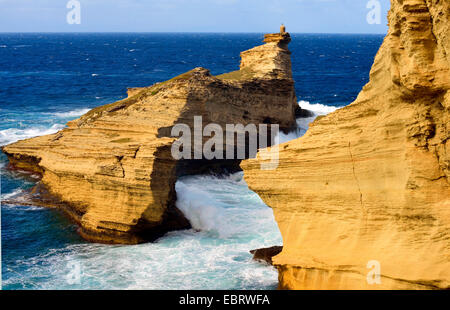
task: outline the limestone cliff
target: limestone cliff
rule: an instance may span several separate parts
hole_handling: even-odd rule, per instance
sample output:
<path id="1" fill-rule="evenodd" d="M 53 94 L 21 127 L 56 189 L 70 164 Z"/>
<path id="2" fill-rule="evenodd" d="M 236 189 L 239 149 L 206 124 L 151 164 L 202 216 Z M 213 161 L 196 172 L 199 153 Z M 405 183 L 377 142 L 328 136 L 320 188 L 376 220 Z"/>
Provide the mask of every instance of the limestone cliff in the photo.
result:
<path id="1" fill-rule="evenodd" d="M 80 225 L 80 234 L 90 241 L 113 243 L 136 243 L 151 240 L 170 230 L 189 227 L 189 224 L 175 206 L 175 182 L 179 175 L 202 172 L 206 169 L 239 169 L 239 161 L 175 160 L 171 154 L 171 146 L 177 139 L 171 136 L 171 128 L 177 124 L 187 124 L 193 129 L 193 116 L 203 116 L 203 126 L 209 123 L 216 123 L 225 128 L 225 124 L 245 124 L 277 123 L 285 131 L 295 124 L 296 99 L 287 44 L 290 39 L 289 34 L 277 34 L 270 36 L 270 42 L 242 53 L 241 70 L 216 77 L 203 68 L 197 68 L 163 83 L 158 83 L 150 87 L 129 89 L 127 99 L 91 110 L 80 118 L 69 123 L 67 127 L 56 134 L 24 140 L 4 147 L 3 151 L 8 155 L 11 165 L 23 169 L 35 171 L 42 175 L 41 183 L 49 193 Z"/>
<path id="2" fill-rule="evenodd" d="M 391 289 L 450 288 L 450 139 L 449 109 L 450 104 L 450 2 L 439 0 L 392 0 L 389 15 L 389 31 L 376 57 L 370 75 L 370 81 L 352 104 L 314 122 L 305 136 L 280 146 L 280 165 L 276 171 L 263 171 L 259 169 L 259 160 L 253 159 L 242 163 L 247 183 L 273 208 L 284 241 L 282 253 L 272 259 L 279 270 L 279 287 L 283 289 Z M 373 260 L 380 262 L 381 284 L 370 285 L 366 280 Z"/>

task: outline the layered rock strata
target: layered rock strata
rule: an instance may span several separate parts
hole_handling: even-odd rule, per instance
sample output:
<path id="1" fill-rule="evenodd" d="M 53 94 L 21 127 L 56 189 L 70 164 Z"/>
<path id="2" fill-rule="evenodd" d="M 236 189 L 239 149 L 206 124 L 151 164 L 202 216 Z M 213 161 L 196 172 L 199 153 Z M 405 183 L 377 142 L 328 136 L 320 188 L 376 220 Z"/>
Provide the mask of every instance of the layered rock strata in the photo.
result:
<path id="1" fill-rule="evenodd" d="M 283 251 L 272 259 L 279 272 L 279 288 L 287 289 L 450 289 L 450 125 L 449 121 L 450 97 L 450 2 L 440 0 L 392 0 L 389 15 L 389 31 L 377 55 L 370 73 L 370 81 L 352 104 L 315 121 L 303 137 L 280 146 L 280 165 L 275 171 L 259 170 L 261 159 L 252 159 L 242 163 L 247 183 L 273 210 L 283 238 Z"/>
<path id="2" fill-rule="evenodd" d="M 278 124 L 284 131 L 295 125 L 296 99 L 287 44 L 290 39 L 288 34 L 270 35 L 270 42 L 242 53 L 241 70 L 215 77 L 207 69 L 197 68 L 163 83 L 158 83 L 150 87 L 129 89 L 127 98 L 118 102 L 96 108 L 76 120 L 69 122 L 66 128 L 55 134 L 19 141 L 2 148 L 13 167 L 33 171 L 42 174 L 40 187 L 46 189 L 45 197 L 52 197 L 57 203 L 51 204 L 61 206 L 80 224 L 80 234 L 87 240 L 106 243 L 137 243 L 153 240 L 167 231 L 189 227 L 189 223 L 175 206 L 176 197 L 175 182 L 180 175 L 204 172 L 209 169 L 216 171 L 239 169 L 239 160 L 207 160 L 203 157 L 197 160 L 175 160 L 171 152 L 172 146 L 178 139 L 171 136 L 173 125 L 187 124 L 194 133 L 194 116 L 202 116 L 202 130 L 208 123 L 216 123 L 224 129 L 226 124 Z"/>

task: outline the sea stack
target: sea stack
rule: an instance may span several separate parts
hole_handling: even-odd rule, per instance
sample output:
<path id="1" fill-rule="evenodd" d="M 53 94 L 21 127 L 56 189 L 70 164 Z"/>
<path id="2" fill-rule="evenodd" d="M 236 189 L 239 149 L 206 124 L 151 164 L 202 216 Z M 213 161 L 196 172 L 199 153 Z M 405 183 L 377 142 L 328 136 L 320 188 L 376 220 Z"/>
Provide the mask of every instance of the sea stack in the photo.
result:
<path id="1" fill-rule="evenodd" d="M 279 289 L 450 289 L 450 113 L 450 1 L 426 0 L 392 0 L 389 15 L 389 31 L 376 57 L 370 75 L 370 81 L 352 104 L 313 122 L 305 137 L 280 145 L 280 164 L 276 171 L 260 171 L 260 160 L 252 159 L 242 163 L 247 183 L 273 210 L 283 238 L 283 251 L 272 259 L 279 272 Z"/>
<path id="2" fill-rule="evenodd" d="M 39 173 L 42 177 L 39 186 L 28 196 L 35 203 L 57 205 L 68 213 L 80 226 L 79 233 L 86 239 L 94 242 L 134 244 L 153 240 L 168 231 L 190 227 L 189 223 L 175 206 L 176 199 L 175 184 L 177 178 L 183 175 L 207 172 L 232 172 L 239 169 L 240 160 L 175 160 L 170 151 L 177 138 L 171 136 L 173 126 L 184 123 L 193 129 L 194 117 L 202 117 L 203 127 L 212 122 L 225 128 L 225 124 L 279 124 L 281 130 L 287 131 L 295 125 L 295 112 L 297 103 L 291 69 L 290 53 L 287 47 L 290 37 L 286 33 L 266 36 L 265 44 L 242 53 L 240 70 L 218 76 L 212 76 L 207 69 L 197 68 L 165 82 L 142 88 L 130 88 L 126 99 L 93 109 L 78 119 L 68 123 L 66 128 L 55 134 L 20 141 L 3 147 L 3 152 L 8 156 L 11 166 Z"/>

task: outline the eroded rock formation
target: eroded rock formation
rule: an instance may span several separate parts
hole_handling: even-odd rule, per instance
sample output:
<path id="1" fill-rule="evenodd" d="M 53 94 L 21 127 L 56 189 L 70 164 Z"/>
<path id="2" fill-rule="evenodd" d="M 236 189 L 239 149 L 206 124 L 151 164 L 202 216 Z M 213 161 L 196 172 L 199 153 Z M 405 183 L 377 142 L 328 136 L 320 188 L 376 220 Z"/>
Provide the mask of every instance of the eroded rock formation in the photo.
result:
<path id="1" fill-rule="evenodd" d="M 114 243 L 136 243 L 151 240 L 170 230 L 189 227 L 189 223 L 175 206 L 176 195 L 174 187 L 177 177 L 184 174 L 199 173 L 207 169 L 239 169 L 239 161 L 175 160 L 171 153 L 172 144 L 178 139 L 171 137 L 171 128 L 177 124 L 186 124 L 192 128 L 194 116 L 202 116 L 203 126 L 213 122 L 225 128 L 225 124 L 249 124 L 276 123 L 286 130 L 295 125 L 296 98 L 291 70 L 290 53 L 286 47 L 290 40 L 289 34 L 270 35 L 270 42 L 242 53 L 241 70 L 215 77 L 204 68 L 197 68 L 163 83 L 158 83 L 150 87 L 129 89 L 127 99 L 94 109 L 78 119 L 68 123 L 66 128 L 55 134 L 25 140 L 3 147 L 3 152 L 8 155 L 11 165 L 23 169 L 37 172 L 42 175 L 41 183 L 55 200 L 80 224 L 80 233 L 86 239 L 97 242 Z"/>
<path id="2" fill-rule="evenodd" d="M 393 289 L 450 288 L 450 143 L 449 120 L 450 96 L 450 2 L 439 0 L 392 0 L 389 15 L 389 31 L 377 55 L 370 74 L 370 81 L 352 104 L 314 122 L 305 136 L 280 146 L 280 165 L 276 171 L 260 171 L 260 160 L 249 160 L 242 163 L 247 183 L 272 207 L 283 237 L 283 251 L 272 260 L 279 270 L 279 287 L 283 289 Z M 370 285 L 366 278 L 371 270 L 376 272 L 376 264 L 376 260 L 380 265 L 381 283 Z"/>

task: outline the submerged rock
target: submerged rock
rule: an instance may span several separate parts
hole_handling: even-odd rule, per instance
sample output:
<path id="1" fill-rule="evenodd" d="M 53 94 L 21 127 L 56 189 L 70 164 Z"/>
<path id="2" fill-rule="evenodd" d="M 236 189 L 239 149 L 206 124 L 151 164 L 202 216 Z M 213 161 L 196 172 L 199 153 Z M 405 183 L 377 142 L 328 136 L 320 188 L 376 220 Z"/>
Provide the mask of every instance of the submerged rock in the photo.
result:
<path id="1" fill-rule="evenodd" d="M 273 247 L 251 250 L 250 253 L 253 254 L 253 259 L 260 262 L 264 262 L 270 265 L 273 265 L 272 258 L 282 252 L 283 247 L 281 246 L 273 246 Z"/>
<path id="2" fill-rule="evenodd" d="M 143 88 L 130 88 L 126 99 L 93 109 L 76 120 L 69 122 L 67 127 L 55 134 L 20 141 L 1 148 L 12 165 L 21 169 L 33 171 L 42 175 L 41 186 L 46 197 L 52 196 L 52 206 L 59 205 L 80 225 L 80 234 L 87 240 L 106 243 L 137 243 L 153 240 L 170 230 L 188 228 L 189 223 L 175 206 L 176 197 L 175 182 L 179 176 L 210 171 L 218 172 L 239 170 L 239 160 L 208 160 L 203 157 L 196 160 L 175 160 L 171 153 L 171 147 L 178 139 L 170 136 L 173 125 L 186 124 L 193 130 L 194 116 L 202 116 L 203 126 L 213 122 L 225 129 L 225 124 L 279 124 L 282 130 L 287 130 L 295 125 L 295 109 L 297 105 L 291 69 L 290 53 L 287 47 L 289 34 L 283 34 L 279 38 L 271 37 L 270 42 L 242 53 L 241 70 L 213 77 L 207 69 L 197 68 L 168 81 Z M 44 195 L 37 195 L 34 199 L 38 199 Z"/>
<path id="3" fill-rule="evenodd" d="M 247 183 L 272 208 L 283 237 L 283 251 L 273 259 L 279 271 L 279 287 L 283 289 L 395 289 L 450 288 L 450 138 L 450 2 L 434 0 L 393 0 L 389 16 L 389 31 L 376 57 L 370 75 L 370 81 L 352 104 L 315 121 L 304 136 L 296 140 L 280 145 L 280 164 L 275 172 L 259 170 L 261 160 L 253 159 L 241 163 Z"/>
<path id="4" fill-rule="evenodd" d="M 298 107 L 296 110 L 295 114 L 296 118 L 305 118 L 314 117 L 316 114 L 312 111 Z"/>

